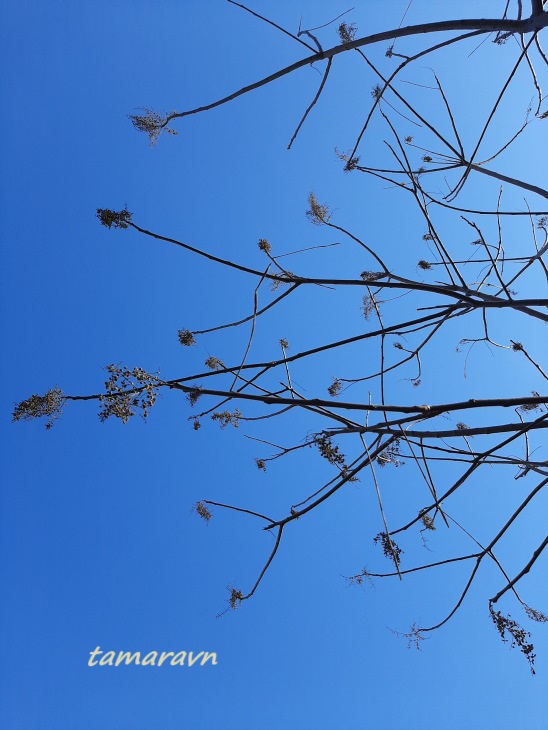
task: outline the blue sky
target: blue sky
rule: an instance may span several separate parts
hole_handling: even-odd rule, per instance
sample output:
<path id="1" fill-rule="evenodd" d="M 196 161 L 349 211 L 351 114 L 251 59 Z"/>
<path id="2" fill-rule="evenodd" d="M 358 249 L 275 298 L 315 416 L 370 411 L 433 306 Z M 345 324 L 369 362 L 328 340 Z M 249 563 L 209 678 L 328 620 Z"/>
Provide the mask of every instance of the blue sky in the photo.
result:
<path id="1" fill-rule="evenodd" d="M 95 208 L 130 208 L 138 225 L 254 267 L 265 265 L 256 241 L 266 237 L 277 253 L 333 243 L 341 245 L 287 258 L 299 274 L 356 276 L 372 262 L 332 231 L 311 226 L 305 215 L 310 190 L 334 209 L 336 222 L 379 244 L 391 266 L 417 277 L 416 260 L 428 255 L 422 222 L 404 197 L 362 174 L 344 174 L 333 149 L 350 149 L 371 101 L 375 78 L 349 53 L 336 60 L 325 92 L 289 153 L 285 148 L 321 77 L 311 67 L 223 107 L 173 124 L 180 136 L 164 136 L 153 149 L 126 118 L 142 106 L 167 111 L 205 104 L 302 56 L 297 43 L 222 0 L 3 2 L 1 6 L 2 161 L 1 200 L 2 452 L 2 644 L 5 672 L 0 698 L 3 728 L 268 730 L 272 728 L 542 728 L 547 714 L 548 641 L 545 626 L 524 622 L 534 633 L 537 675 L 531 678 L 524 657 L 502 644 L 488 616 L 487 599 L 500 588 L 499 576 L 488 566 L 455 618 L 414 652 L 389 629 L 406 632 L 413 621 L 433 624 L 449 610 L 467 574 L 461 567 L 359 589 L 343 580 L 365 567 L 387 569 L 372 539 L 382 528 L 371 479 L 365 478 L 292 527 L 257 594 L 239 610 L 222 616 L 230 585 L 250 589 L 273 543 L 252 518 L 217 510 L 207 526 L 191 510 L 199 499 L 210 499 L 283 515 L 298 494 L 304 496 L 332 475 L 315 453 L 289 457 L 260 474 L 253 460 L 271 452 L 245 435 L 291 445 L 315 427 L 304 416 L 223 430 L 210 422 L 194 433 L 187 401 L 176 393 L 163 396 L 147 421 L 99 423 L 95 404 L 72 404 L 49 432 L 39 423 L 9 423 L 14 402 L 57 385 L 69 394 L 97 393 L 106 378 L 102 366 L 122 362 L 174 377 L 200 371 L 209 355 L 233 362 L 243 355 L 249 331 L 224 330 L 185 350 L 176 342 L 179 328 L 201 329 L 245 316 L 252 310 L 254 280 L 130 231 L 106 231 L 95 218 Z M 513 396 L 545 388 L 539 374 L 515 354 L 474 348 L 467 359 L 454 351 L 459 339 L 475 333 L 448 328 L 436 357 L 427 361 L 421 399 L 438 401 L 497 396 L 510 382 Z M 463 139 L 473 141 L 516 56 L 516 48 L 486 42 L 469 58 L 477 42 L 407 72 L 405 79 L 431 85 L 433 64 L 453 98 Z M 314 287 L 281 306 L 259 327 L 253 348 L 257 358 L 276 359 L 283 336 L 295 352 L 320 344 L 326 330 L 344 338 L 363 330 L 359 292 L 320 292 Z M 454 515 L 483 540 L 522 500 L 530 485 L 496 471 L 473 482 L 454 506 Z M 99 645 L 104 651 L 216 651 L 217 667 L 87 667 L 88 654 Z M 345 1 L 253 3 L 253 8 L 293 30 L 321 25 L 349 8 Z M 547 504 L 543 494 L 499 551 L 511 575 L 520 570 L 544 536 Z M 537 122 L 504 158 L 504 169 L 546 188 L 544 126 Z M 414 508 L 412 465 L 382 472 L 384 504 L 395 524 Z M 414 0 L 406 23 L 463 16 L 500 16 L 505 2 L 461 2 L 458 7 Z M 534 91 L 524 71 L 504 105 L 484 155 L 519 127 Z M 408 2 L 369 2 L 346 16 L 362 35 L 398 26 Z M 309 366 L 295 366 L 291 376 L 307 395 L 323 397 L 342 360 L 325 355 Z M 492 321 L 496 337 L 520 336 L 540 357 L 547 352 L 538 326 L 511 316 Z M 541 611 L 548 606 L 545 556 L 522 584 L 528 603 Z M 521 223 L 503 222 L 510 256 L 532 248 L 530 234 Z M 379 160 L 386 131 L 377 120 L 361 152 Z M 423 87 L 402 87 L 443 125 L 448 123 Z M 354 375 L 371 354 L 366 348 L 347 351 L 346 372 Z M 466 545 L 455 530 L 428 543 L 438 557 L 450 543 Z M 398 399 L 414 403 L 416 393 L 402 376 L 393 386 Z M 431 560 L 416 536 L 405 548 L 416 560 Z M 532 277 L 520 294 L 539 297 L 542 280 Z M 326 47 L 336 43 L 335 25 L 318 31 Z M 507 190 L 506 205 L 522 206 L 521 195 Z M 419 49 L 423 40 L 398 41 L 399 49 Z M 480 187 L 471 182 L 467 200 L 477 205 Z M 371 58 L 385 64 L 384 47 L 371 50 Z M 503 607 L 521 621 L 520 609 L 510 601 Z M 348 395 L 366 400 L 367 388 Z M 457 236 L 472 240 L 463 223 Z"/>

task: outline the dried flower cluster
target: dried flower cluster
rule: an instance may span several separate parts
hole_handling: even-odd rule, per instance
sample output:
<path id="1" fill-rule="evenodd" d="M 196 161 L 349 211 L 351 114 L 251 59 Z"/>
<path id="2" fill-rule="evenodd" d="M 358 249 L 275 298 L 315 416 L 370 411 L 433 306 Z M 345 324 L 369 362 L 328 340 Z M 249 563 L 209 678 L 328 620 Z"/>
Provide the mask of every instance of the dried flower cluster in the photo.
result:
<path id="1" fill-rule="evenodd" d="M 270 254 L 271 250 L 271 246 L 269 242 L 265 239 L 260 239 L 258 243 L 258 245 L 259 249 L 267 254 Z"/>
<path id="2" fill-rule="evenodd" d="M 144 114 L 138 115 L 128 115 L 134 127 L 139 131 L 144 132 L 149 136 L 151 147 L 155 144 L 163 130 L 172 135 L 178 135 L 177 131 L 167 127 L 168 121 L 177 113 L 175 112 L 161 116 L 158 112 L 147 108 L 142 108 Z"/>
<path id="3" fill-rule="evenodd" d="M 495 612 L 491 603 L 489 605 L 489 612 L 503 642 L 511 641 L 511 648 L 519 647 L 520 650 L 524 655 L 528 662 L 532 674 L 535 674 L 534 663 L 536 657 L 533 644 L 528 641 L 530 638 L 530 633 L 524 630 L 517 622 L 512 619 L 510 615 L 506 616 L 502 615 L 500 611 Z M 510 639 L 506 638 L 506 634 L 509 634 Z"/>
<path id="4" fill-rule="evenodd" d="M 96 212 L 97 218 L 100 220 L 101 224 L 109 228 L 117 228 L 126 229 L 131 222 L 132 214 L 125 208 L 119 212 L 108 209 L 102 209 L 98 208 Z"/>
<path id="5" fill-rule="evenodd" d="M 192 346 L 196 345 L 196 341 L 192 332 L 186 329 L 182 329 L 178 331 L 178 339 L 181 345 L 186 346 Z"/>
<path id="6" fill-rule="evenodd" d="M 221 359 L 211 356 L 205 361 L 205 365 L 208 369 L 216 371 L 224 369 L 225 365 Z"/>
<path id="7" fill-rule="evenodd" d="M 541 612 L 526 605 L 524 605 L 524 609 L 529 619 L 533 620 L 540 623 L 544 623 L 548 622 L 548 616 Z"/>
<path id="8" fill-rule="evenodd" d="M 331 217 L 331 212 L 327 206 L 319 203 L 314 193 L 310 193 L 308 197 L 309 208 L 306 212 L 307 218 L 315 225 L 323 225 L 328 223 Z"/>
<path id="9" fill-rule="evenodd" d="M 325 434 L 321 434 L 314 437 L 314 442 L 317 446 L 322 457 L 326 459 L 331 464 L 345 470 L 347 468 L 345 464 L 345 457 L 341 452 L 340 454 L 339 446 L 333 444 L 331 437 Z"/>
<path id="10" fill-rule="evenodd" d="M 342 389 L 343 385 L 340 379 L 334 377 L 331 384 L 328 388 L 328 392 L 331 397 L 337 397 L 340 393 Z"/>
<path id="11" fill-rule="evenodd" d="M 355 40 L 357 29 L 357 27 L 354 23 L 350 24 L 343 22 L 338 26 L 338 34 L 343 44 L 350 43 Z"/>
<path id="12" fill-rule="evenodd" d="M 201 388 L 196 387 L 191 390 L 187 395 L 190 405 L 193 407 L 201 396 Z M 195 424 L 194 429 L 198 431 Z M 197 420 L 196 418 L 195 421 Z"/>
<path id="13" fill-rule="evenodd" d="M 421 520 L 423 524 L 425 530 L 434 531 L 436 530 L 435 523 L 434 525 L 434 520 L 429 514 L 425 513 L 421 515 Z"/>
<path id="14" fill-rule="evenodd" d="M 211 417 L 213 421 L 218 421 L 222 429 L 226 428 L 226 426 L 231 425 L 236 428 L 239 426 L 240 419 L 242 418 L 242 414 L 237 408 L 232 412 L 227 411 L 217 412 L 213 413 Z"/>
<path id="15" fill-rule="evenodd" d="M 213 517 L 211 512 L 203 501 L 196 502 L 196 504 L 194 509 L 199 516 L 207 522 Z"/>
<path id="16" fill-rule="evenodd" d="M 60 416 L 65 399 L 62 391 L 58 388 L 48 390 L 43 396 L 35 394 L 24 400 L 16 404 L 12 416 L 13 421 L 26 421 L 44 417 L 49 418 L 45 428 L 50 429 L 55 419 Z"/>
<path id="17" fill-rule="evenodd" d="M 399 459 L 401 444 L 399 438 L 395 438 L 377 457 L 377 464 L 381 467 L 391 464 L 398 467 L 404 463 L 401 459 Z"/>
<path id="18" fill-rule="evenodd" d="M 229 605 L 231 609 L 235 609 L 239 607 L 243 599 L 243 593 L 239 590 L 235 588 L 231 588 L 230 591 Z"/>
<path id="19" fill-rule="evenodd" d="M 272 280 L 271 290 L 274 291 L 278 290 L 280 286 L 286 285 L 293 281 L 297 277 L 294 273 L 290 271 L 284 271 L 277 275 L 277 279 Z"/>
<path id="20" fill-rule="evenodd" d="M 105 382 L 106 394 L 99 397 L 101 408 L 99 412 L 99 419 L 103 422 L 112 417 L 119 418 L 125 423 L 140 410 L 142 419 L 146 419 L 156 400 L 158 387 L 162 382 L 157 374 L 150 374 L 138 367 L 131 369 L 124 366 L 110 364 L 105 368 L 110 374 L 109 379 Z"/>
<path id="21" fill-rule="evenodd" d="M 371 315 L 375 310 L 375 300 L 373 295 L 369 294 L 363 296 L 362 301 L 362 313 L 365 320 L 368 320 Z"/>
<path id="22" fill-rule="evenodd" d="M 392 561 L 398 570 L 400 563 L 400 556 L 403 552 L 386 532 L 380 532 L 373 540 L 375 544 L 380 544 L 383 550 L 383 555 Z"/>
<path id="23" fill-rule="evenodd" d="M 406 639 L 407 639 L 407 648 L 409 649 L 413 646 L 420 651 L 420 642 L 427 640 L 420 629 L 415 622 L 411 627 L 409 633 L 403 633 L 394 631 L 393 633 Z"/>
<path id="24" fill-rule="evenodd" d="M 349 153 L 340 152 L 336 147 L 335 152 L 338 158 L 345 162 L 344 172 L 349 172 L 358 168 L 359 167 L 360 157 L 358 156 L 353 156 Z"/>
<path id="25" fill-rule="evenodd" d="M 360 277 L 365 281 L 374 281 L 379 279 L 383 276 L 383 272 L 364 271 L 360 273 Z"/>

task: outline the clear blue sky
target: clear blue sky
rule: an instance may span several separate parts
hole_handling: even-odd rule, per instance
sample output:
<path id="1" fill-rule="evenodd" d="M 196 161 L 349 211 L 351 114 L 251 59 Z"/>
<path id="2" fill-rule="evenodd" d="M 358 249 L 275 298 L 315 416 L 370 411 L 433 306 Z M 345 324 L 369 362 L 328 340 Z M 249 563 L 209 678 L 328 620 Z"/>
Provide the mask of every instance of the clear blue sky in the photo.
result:
<path id="1" fill-rule="evenodd" d="M 244 435 L 295 443 L 312 427 L 304 417 L 255 429 L 252 423 L 221 431 L 213 422 L 194 433 L 187 401 L 172 394 L 162 398 L 147 421 L 99 423 L 95 404 L 73 404 L 49 432 L 40 423 L 10 424 L 13 402 L 58 385 L 67 393 L 97 392 L 106 378 L 102 366 L 122 362 L 172 377 L 199 371 L 210 354 L 233 363 L 244 351 L 248 332 L 226 331 L 185 350 L 176 342 L 179 328 L 201 329 L 249 314 L 255 281 L 129 231 L 106 231 L 95 218 L 96 207 L 129 208 L 139 225 L 253 266 L 264 265 L 256 242 L 264 236 L 279 253 L 342 240 L 309 224 L 304 215 L 310 190 L 334 207 L 338 222 L 382 245 L 390 264 L 416 277 L 416 261 L 426 255 L 422 225 L 405 201 L 364 176 L 344 175 L 333 149 L 350 149 L 377 81 L 353 58 L 337 58 L 326 92 L 289 153 L 286 146 L 321 77 L 311 67 L 222 108 L 175 123 L 179 137 L 164 136 L 152 150 L 126 117 L 142 106 L 168 111 L 205 104 L 302 56 L 297 43 L 222 0 L 96 0 L 92 2 L 0 0 L 1 176 L 2 561 L 0 725 L 11 730 L 180 730 L 432 728 L 543 729 L 548 715 L 548 646 L 546 626 L 530 624 L 538 657 L 533 678 L 520 652 L 502 644 L 488 615 L 486 599 L 500 588 L 499 576 L 487 567 L 459 614 L 415 652 L 389 630 L 406 631 L 413 622 L 434 623 L 450 608 L 466 575 L 460 568 L 359 590 L 343 579 L 364 567 L 387 569 L 371 538 L 382 529 L 372 486 L 367 478 L 293 526 L 256 596 L 237 611 L 215 618 L 226 606 L 228 584 L 249 590 L 273 541 L 251 518 L 218 510 L 207 526 L 191 510 L 197 500 L 208 498 L 283 515 L 296 494 L 306 495 L 326 478 L 325 462 L 310 453 L 258 473 L 253 459 L 271 452 Z M 430 362 L 422 398 L 453 399 L 496 396 L 509 381 L 518 396 L 544 386 L 525 359 L 473 350 L 463 378 L 464 355 L 454 351 L 463 331 L 448 330 L 446 359 Z M 253 350 L 264 358 L 278 357 L 278 339 L 286 336 L 294 352 L 318 344 L 327 328 L 344 336 L 360 331 L 360 294 L 311 291 L 264 321 Z M 487 42 L 468 59 L 474 44 L 435 65 L 454 98 L 467 98 L 457 111 L 465 139 L 473 140 L 482 126 L 481 104 L 495 97 L 517 51 Z M 455 507 L 455 516 L 483 538 L 526 493 L 526 485 L 496 471 L 489 482 L 475 482 Z M 217 667 L 87 667 L 89 653 L 99 645 L 103 651 L 216 651 Z M 322 25 L 350 7 L 346 0 L 253 3 L 253 7 L 292 29 Z M 372 264 L 347 244 L 290 259 L 297 272 L 355 276 Z M 546 533 L 546 494 L 501 551 L 511 574 L 519 570 Z M 507 168 L 546 188 L 545 127 L 537 123 L 527 144 L 509 151 Z M 448 4 L 414 0 L 406 23 L 460 16 L 501 16 L 504 0 Z M 364 34 L 397 26 L 408 3 L 375 0 L 345 16 Z M 396 523 L 410 505 L 411 465 L 382 474 L 386 502 Z M 501 139 L 520 124 L 534 91 L 525 73 L 501 113 Z M 306 394 L 323 396 L 337 366 L 326 356 L 314 371 L 296 366 L 292 376 Z M 548 608 L 545 556 L 522 585 L 529 603 L 540 610 Z M 530 238 L 508 222 L 509 251 L 532 245 Z M 431 84 L 430 60 L 405 78 Z M 501 322 L 523 339 L 537 335 L 512 318 Z M 418 395 L 402 379 L 394 392 L 411 403 Z M 416 540 L 405 549 L 417 560 L 431 559 Z M 335 25 L 318 31 L 326 47 L 336 43 Z M 379 145 L 384 133 L 378 125 L 369 140 Z M 385 45 L 370 55 L 384 64 Z M 415 40 L 398 44 L 401 50 L 419 47 Z M 546 354 L 546 344 L 535 340 L 537 355 Z M 504 606 L 522 622 L 517 605 Z M 523 550 L 513 563 L 515 539 Z"/>

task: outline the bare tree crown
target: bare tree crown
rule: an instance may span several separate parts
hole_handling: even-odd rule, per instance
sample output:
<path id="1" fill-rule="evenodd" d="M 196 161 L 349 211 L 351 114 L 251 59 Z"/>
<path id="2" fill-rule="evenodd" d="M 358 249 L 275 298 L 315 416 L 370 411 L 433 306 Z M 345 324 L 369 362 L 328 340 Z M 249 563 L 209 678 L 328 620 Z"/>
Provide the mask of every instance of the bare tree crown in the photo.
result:
<path id="1" fill-rule="evenodd" d="M 545 614 L 529 606 L 519 590 L 522 578 L 534 569 L 548 542 L 545 537 L 531 555 L 520 554 L 522 569 L 511 575 L 498 556 L 499 543 L 523 520 L 548 482 L 547 444 L 540 441 L 548 425 L 548 375 L 542 357 L 546 354 L 548 215 L 548 192 L 535 181 L 524 180 L 505 167 L 505 152 L 547 119 L 548 111 L 541 87 L 548 61 L 540 40 L 548 19 L 542 0 L 532 0 L 529 17 L 522 17 L 526 4 L 518 3 L 519 17 L 443 21 L 402 27 L 363 37 L 351 19 L 335 19 L 338 44 L 328 47 L 332 26 L 289 31 L 248 8 L 228 0 L 306 47 L 306 56 L 264 78 L 202 107 L 165 114 L 148 109 L 130 119 L 155 144 L 163 131 L 178 133 L 167 125 L 233 101 L 313 63 L 325 65 L 320 82 L 288 145 L 293 146 L 327 85 L 331 68 L 341 54 L 356 53 L 373 84 L 368 112 L 350 149 L 337 154 L 346 173 L 378 180 L 388 197 L 407 196 L 422 222 L 421 234 L 408 245 L 417 245 L 415 272 L 402 271 L 363 232 L 348 230 L 326 201 L 309 190 L 306 215 L 311 223 L 336 235 L 358 250 L 365 270 L 347 278 L 309 276 L 289 269 L 267 238 L 257 242 L 265 264 L 260 268 L 220 256 L 141 226 L 128 210 L 97 209 L 102 226 L 126 230 L 221 265 L 228 271 L 245 272 L 254 283 L 249 313 L 238 321 L 215 323 L 207 330 L 194 329 L 192 322 L 182 322 L 177 336 L 182 347 L 193 347 L 200 337 L 228 327 L 242 333 L 245 354 L 237 363 L 213 354 L 205 361 L 203 371 L 165 378 L 137 367 L 109 364 L 103 393 L 69 396 L 56 387 L 42 396 L 33 395 L 15 406 L 13 421 L 46 418 L 48 429 L 68 403 L 90 399 L 98 403 L 100 419 L 119 418 L 124 424 L 137 413 L 146 419 L 160 392 L 178 391 L 188 400 L 190 422 L 196 432 L 207 419 L 224 428 L 257 427 L 262 419 L 284 419 L 299 410 L 309 418 L 309 428 L 298 443 L 284 443 L 283 426 L 277 444 L 254 435 L 261 449 L 255 461 L 259 473 L 270 469 L 276 462 L 312 449 L 325 463 L 326 479 L 304 495 L 296 484 L 294 501 L 282 516 L 203 498 L 195 506 L 196 513 L 208 523 L 219 509 L 244 513 L 275 537 L 256 582 L 246 591 L 230 587 L 229 608 L 236 608 L 255 594 L 281 546 L 284 533 L 358 479 L 375 493 L 379 528 L 373 540 L 390 566 L 385 573 L 364 568 L 348 578 L 358 585 L 376 578 L 405 579 L 415 572 L 443 570 L 457 562 L 469 565 L 468 576 L 448 613 L 430 625 L 414 624 L 405 636 L 416 646 L 426 634 L 444 625 L 461 606 L 485 562 L 495 565 L 501 582 L 497 594 L 486 597 L 486 606 L 501 638 L 522 651 L 534 673 L 534 650 L 527 630 L 498 606 L 501 599 L 512 596 L 531 621 L 547 622 Z M 401 73 L 427 58 L 430 65 L 456 44 L 469 51 L 468 41 L 488 39 L 495 45 L 514 44 L 513 63 L 492 107 L 478 122 L 478 133 L 472 145 L 464 142 L 455 111 L 464 100 L 449 98 L 439 75 L 432 71 L 430 92 L 445 112 L 444 132 L 428 105 L 400 81 Z M 286 339 L 279 340 L 277 358 L 256 355 L 254 333 L 273 312 L 296 301 L 299 293 L 310 287 L 327 292 L 334 288 L 357 291 L 362 319 L 354 334 L 344 337 L 326 327 L 325 340 L 312 349 L 294 349 Z M 496 357 L 521 358 L 533 384 L 505 382 L 496 397 L 455 398 L 451 382 L 445 382 L 444 397 L 424 403 L 420 393 L 426 377 L 454 355 L 439 333 L 460 331 L 456 344 L 464 356 L 486 347 Z M 454 516 L 452 506 L 460 492 L 486 471 L 501 481 L 501 501 L 516 483 L 529 485 L 519 507 L 511 508 L 494 534 L 475 536 Z M 468 536 L 470 551 L 436 561 L 408 565 L 406 541 L 413 533 L 424 541 L 449 528 Z M 533 100 L 508 139 L 482 157 L 510 87 L 527 73 Z M 413 470 L 414 511 L 397 525 L 383 496 L 394 469 Z M 323 354 L 339 355 L 338 373 L 325 372 L 324 391 L 306 395 L 291 375 L 297 364 L 314 368 Z M 365 54 L 369 46 L 389 43 L 382 69 Z M 406 56 L 405 41 L 413 35 L 425 40 L 423 49 Z M 383 124 L 384 138 L 365 146 L 374 120 Z M 464 196 L 471 182 L 482 190 L 473 206 Z M 400 403 L 398 397 L 402 380 L 409 384 L 408 397 Z M 461 238 L 468 236 L 467 251 L 454 241 L 457 228 Z M 354 353 L 370 352 L 373 345 L 376 357 L 356 357 Z M 372 146 L 379 152 L 374 162 L 369 159 Z M 527 341 L 519 322 L 527 322 Z M 505 221 L 513 221 L 508 234 Z"/>

